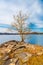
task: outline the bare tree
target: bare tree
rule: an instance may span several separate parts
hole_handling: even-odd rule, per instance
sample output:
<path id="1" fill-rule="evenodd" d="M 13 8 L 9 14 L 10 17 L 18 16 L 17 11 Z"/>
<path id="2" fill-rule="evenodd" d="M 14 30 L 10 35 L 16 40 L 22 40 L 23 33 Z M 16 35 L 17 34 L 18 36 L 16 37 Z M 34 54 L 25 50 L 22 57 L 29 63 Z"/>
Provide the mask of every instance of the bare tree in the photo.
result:
<path id="1" fill-rule="evenodd" d="M 30 29 L 26 27 L 26 23 L 24 22 L 28 19 L 28 15 L 24 14 L 20 11 L 19 12 L 15 17 L 14 15 L 14 20 L 17 21 L 11 24 L 11 25 L 16 28 L 16 29 L 21 35 L 20 34 L 21 38 L 21 41 L 24 41 L 26 37 L 27 36 L 21 33 L 31 32 L 30 31 Z"/>

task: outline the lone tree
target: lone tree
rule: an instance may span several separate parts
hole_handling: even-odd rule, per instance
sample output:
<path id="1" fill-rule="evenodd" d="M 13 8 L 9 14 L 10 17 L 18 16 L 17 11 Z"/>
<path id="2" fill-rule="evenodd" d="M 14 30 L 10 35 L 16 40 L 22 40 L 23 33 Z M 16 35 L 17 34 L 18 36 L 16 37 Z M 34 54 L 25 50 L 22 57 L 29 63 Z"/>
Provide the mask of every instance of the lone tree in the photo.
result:
<path id="1" fill-rule="evenodd" d="M 14 15 L 14 21 L 17 21 L 11 24 L 11 25 L 16 28 L 17 32 L 18 31 L 19 34 L 20 32 L 21 40 L 22 41 L 24 41 L 26 37 L 27 36 L 22 33 L 26 33 L 31 31 L 30 30 L 26 25 L 25 21 L 28 19 L 28 15 L 24 14 L 20 11 L 19 12 L 15 17 Z"/>

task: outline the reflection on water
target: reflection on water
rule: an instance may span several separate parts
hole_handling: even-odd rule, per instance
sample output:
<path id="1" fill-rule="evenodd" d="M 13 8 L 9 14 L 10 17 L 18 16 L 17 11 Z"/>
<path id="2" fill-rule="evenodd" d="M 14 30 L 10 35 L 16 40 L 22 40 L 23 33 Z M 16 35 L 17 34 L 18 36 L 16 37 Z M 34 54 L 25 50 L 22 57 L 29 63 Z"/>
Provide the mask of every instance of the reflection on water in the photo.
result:
<path id="1" fill-rule="evenodd" d="M 37 38 L 37 35 L 28 35 L 28 39 L 27 37 L 26 42 L 33 44 L 36 44 L 38 36 Z"/>
<path id="2" fill-rule="evenodd" d="M 27 35 L 27 39 L 24 41 L 32 44 L 34 44 L 43 45 L 43 35 L 37 35 L 33 34 L 35 35 L 30 34 L 32 35 Z M 21 40 L 19 35 L 0 35 L 0 43 L 1 43 L 11 40 L 15 40 L 20 41 Z"/>
<path id="3" fill-rule="evenodd" d="M 27 41 L 25 42 L 28 42 L 32 44 L 34 44 L 43 45 L 43 35 L 30 35 L 30 38 L 25 40 Z"/>

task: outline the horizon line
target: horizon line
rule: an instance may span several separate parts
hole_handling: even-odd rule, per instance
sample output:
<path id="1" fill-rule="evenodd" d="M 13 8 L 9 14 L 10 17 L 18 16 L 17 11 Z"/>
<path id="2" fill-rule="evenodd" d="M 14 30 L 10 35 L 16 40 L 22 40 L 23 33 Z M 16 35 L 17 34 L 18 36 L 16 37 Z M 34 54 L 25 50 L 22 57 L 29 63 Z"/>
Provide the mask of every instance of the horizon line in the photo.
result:
<path id="1" fill-rule="evenodd" d="M 27 35 L 34 34 L 39 35 L 43 35 L 43 31 L 42 33 L 40 32 L 29 32 L 31 33 L 27 32 L 29 33 L 0 33 L 0 35 Z"/>

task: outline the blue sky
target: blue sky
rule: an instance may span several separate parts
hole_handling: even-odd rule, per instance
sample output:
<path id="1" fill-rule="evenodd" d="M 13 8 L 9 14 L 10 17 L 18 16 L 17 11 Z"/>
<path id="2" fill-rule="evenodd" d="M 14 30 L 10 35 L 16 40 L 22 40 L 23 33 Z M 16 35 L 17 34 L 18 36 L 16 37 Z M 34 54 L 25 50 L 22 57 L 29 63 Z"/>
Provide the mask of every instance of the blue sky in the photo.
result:
<path id="1" fill-rule="evenodd" d="M 11 23 L 14 22 L 13 15 L 16 15 L 20 10 L 24 13 L 29 14 L 29 17 L 27 21 L 27 24 L 31 23 L 33 24 L 29 25 L 28 24 L 28 28 L 30 26 L 30 27 L 35 29 L 31 29 L 34 31 L 43 32 L 43 0 L 0 0 L 0 32 L 8 32 L 7 28 L 11 28 L 14 29 L 11 27 Z M 19 36 L 10 35 L 12 36 L 8 35 L 10 36 L 6 35 L 0 35 L 0 43 L 2 43 L 6 41 L 15 39 L 16 40 L 20 40 L 20 36 L 18 37 Z M 36 37 L 32 40 L 33 42 L 38 44 L 43 45 L 43 41 L 42 43 L 43 39 L 43 35 L 41 38 L 39 36 L 38 38 Z M 34 40 L 36 40 L 37 38 L 37 41 L 34 42 Z M 14 31 L 13 30 L 13 32 L 14 32 Z M 39 41 L 39 42 L 38 43 L 38 41 Z"/>
<path id="2" fill-rule="evenodd" d="M 27 22 L 27 24 L 31 22 L 32 23 L 34 24 L 34 27 L 38 28 L 42 28 L 42 29 L 40 29 L 38 30 L 43 32 L 43 6 L 43 0 L 0 0 L 0 32 L 4 32 L 8 30 L 6 30 L 7 26 L 8 28 L 12 26 L 9 25 L 14 21 L 13 16 L 14 14 L 15 16 L 17 12 L 18 13 L 21 9 L 23 13 L 25 13 L 29 14 L 29 18 Z M 3 31 L 2 29 L 3 27 Z M 34 29 L 34 31 L 35 31 L 35 30 Z"/>

